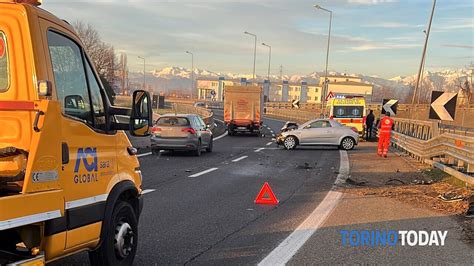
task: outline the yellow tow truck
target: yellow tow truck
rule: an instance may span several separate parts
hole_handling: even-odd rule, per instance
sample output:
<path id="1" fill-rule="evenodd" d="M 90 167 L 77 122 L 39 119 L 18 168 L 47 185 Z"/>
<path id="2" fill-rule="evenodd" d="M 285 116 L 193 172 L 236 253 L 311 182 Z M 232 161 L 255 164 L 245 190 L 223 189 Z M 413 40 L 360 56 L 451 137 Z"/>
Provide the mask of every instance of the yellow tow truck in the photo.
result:
<path id="1" fill-rule="evenodd" d="M 147 136 L 152 123 L 150 95 L 144 91 L 134 91 L 132 101 L 132 109 L 121 108 L 111 105 L 98 76 L 77 35 L 69 24 L 39 7 L 41 0 L 0 0 L 0 265 L 40 265 L 82 251 L 88 251 L 92 265 L 131 265 L 135 256 L 138 238 L 138 220 L 142 207 L 142 178 L 136 153 L 124 131 L 128 131 L 135 136 Z M 117 120 L 117 116 L 131 117 L 126 122 Z"/>

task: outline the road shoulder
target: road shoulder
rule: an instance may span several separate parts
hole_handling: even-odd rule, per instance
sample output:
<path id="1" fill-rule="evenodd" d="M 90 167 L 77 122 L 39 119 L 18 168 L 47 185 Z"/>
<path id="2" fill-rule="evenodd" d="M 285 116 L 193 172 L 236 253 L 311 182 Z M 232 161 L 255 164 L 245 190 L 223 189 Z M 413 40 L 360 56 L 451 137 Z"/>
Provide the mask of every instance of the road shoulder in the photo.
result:
<path id="1" fill-rule="evenodd" d="M 403 182 L 425 178 L 419 170 L 420 165 L 415 165 L 392 152 L 387 160 L 375 155 L 375 143 L 361 143 L 357 150 L 350 152 L 351 171 L 348 184 L 342 185 L 337 189 L 344 194 L 334 210 L 321 227 L 291 260 L 289 264 L 299 265 L 315 263 L 321 264 L 360 263 L 418 263 L 422 261 L 427 264 L 446 263 L 465 264 L 473 259 L 472 219 L 468 221 L 461 218 L 459 214 L 437 210 L 426 204 L 416 204 L 399 197 L 392 197 L 391 192 L 396 191 L 398 186 L 389 184 L 395 180 L 399 180 Z M 402 246 L 399 238 L 396 246 L 360 246 L 343 245 L 341 230 L 372 231 L 406 230 L 425 231 L 448 231 L 445 246 Z M 420 193 L 409 189 L 407 193 Z M 387 193 L 377 193 L 381 189 Z M 418 194 L 410 195 L 416 198 Z"/>

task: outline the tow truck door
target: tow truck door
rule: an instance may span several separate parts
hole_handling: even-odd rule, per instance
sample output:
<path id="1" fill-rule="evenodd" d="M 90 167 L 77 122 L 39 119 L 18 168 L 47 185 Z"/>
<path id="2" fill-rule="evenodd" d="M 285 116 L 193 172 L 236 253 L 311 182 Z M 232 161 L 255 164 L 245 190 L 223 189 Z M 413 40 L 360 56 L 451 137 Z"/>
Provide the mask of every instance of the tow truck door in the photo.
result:
<path id="1" fill-rule="evenodd" d="M 104 214 L 108 190 L 108 185 L 111 179 L 117 176 L 116 153 L 116 135 L 107 131 L 106 124 L 104 93 L 98 78 L 82 48 L 78 39 L 69 30 L 42 18 L 40 22 L 44 37 L 45 47 L 48 47 L 47 61 L 50 76 L 53 83 L 53 94 L 61 104 L 62 115 L 60 120 L 61 126 L 62 170 L 60 175 L 65 193 L 65 205 L 67 220 L 67 237 L 65 249 L 72 248 L 99 239 L 102 219 Z"/>

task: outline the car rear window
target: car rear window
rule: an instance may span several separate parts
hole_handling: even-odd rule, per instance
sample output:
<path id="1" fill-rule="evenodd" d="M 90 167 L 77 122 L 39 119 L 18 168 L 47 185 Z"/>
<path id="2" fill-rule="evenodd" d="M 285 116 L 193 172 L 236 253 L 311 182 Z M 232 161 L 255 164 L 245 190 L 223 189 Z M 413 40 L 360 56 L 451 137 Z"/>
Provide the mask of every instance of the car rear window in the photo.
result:
<path id="1" fill-rule="evenodd" d="M 6 38 L 4 33 L 0 31 L 0 92 L 4 92 L 8 90 L 9 86 L 9 73 L 8 60 L 7 45 Z"/>
<path id="2" fill-rule="evenodd" d="M 189 122 L 187 118 L 183 117 L 162 117 L 157 120 L 156 125 L 161 126 L 189 126 Z"/>
<path id="3" fill-rule="evenodd" d="M 364 107 L 362 106 L 334 106 L 333 116 L 336 118 L 361 118 L 363 117 L 363 113 Z"/>

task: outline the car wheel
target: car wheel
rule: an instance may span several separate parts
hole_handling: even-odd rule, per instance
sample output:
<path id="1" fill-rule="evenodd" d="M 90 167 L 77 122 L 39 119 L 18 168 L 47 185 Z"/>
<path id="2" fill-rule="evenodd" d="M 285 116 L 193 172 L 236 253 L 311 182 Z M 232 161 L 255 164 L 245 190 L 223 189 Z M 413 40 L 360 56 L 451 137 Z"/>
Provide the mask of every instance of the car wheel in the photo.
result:
<path id="1" fill-rule="evenodd" d="M 212 152 L 213 148 L 213 138 L 211 138 L 207 148 L 206 147 L 206 152 Z"/>
<path id="2" fill-rule="evenodd" d="M 199 140 L 196 150 L 194 151 L 194 155 L 197 156 L 201 156 L 202 148 L 201 140 Z"/>
<path id="3" fill-rule="evenodd" d="M 346 150 L 351 150 L 353 149 L 355 145 L 355 140 L 350 137 L 346 137 L 341 141 L 340 148 Z"/>
<path id="4" fill-rule="evenodd" d="M 138 220 L 135 211 L 130 203 L 125 201 L 119 201 L 114 208 L 111 219 L 111 223 L 104 235 L 101 246 L 97 250 L 89 252 L 89 257 L 92 265 L 132 265 L 137 250 L 138 236 Z"/>
<path id="5" fill-rule="evenodd" d="M 295 137 L 293 136 L 290 136 L 286 137 L 283 144 L 286 149 L 288 150 L 295 149 L 297 144 L 297 141 Z"/>

